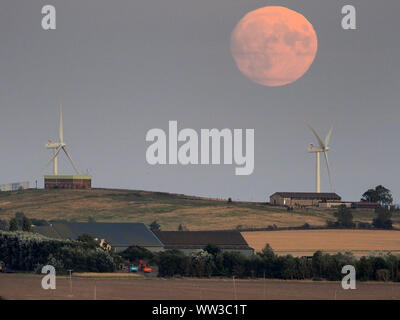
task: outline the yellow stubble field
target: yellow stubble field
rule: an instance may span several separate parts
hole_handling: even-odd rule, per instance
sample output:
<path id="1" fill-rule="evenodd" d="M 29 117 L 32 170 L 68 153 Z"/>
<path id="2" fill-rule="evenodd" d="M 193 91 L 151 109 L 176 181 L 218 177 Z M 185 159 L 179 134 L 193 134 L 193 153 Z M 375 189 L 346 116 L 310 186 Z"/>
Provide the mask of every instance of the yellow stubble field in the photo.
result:
<path id="1" fill-rule="evenodd" d="M 294 256 L 311 256 L 315 251 L 320 250 L 324 252 L 333 254 L 339 252 L 351 251 L 356 256 L 368 255 L 372 252 L 391 252 L 394 254 L 400 254 L 400 231 L 372 230 L 298 230 L 242 232 L 242 234 L 250 246 L 257 251 L 261 251 L 268 242 L 277 255 L 291 254 Z"/>

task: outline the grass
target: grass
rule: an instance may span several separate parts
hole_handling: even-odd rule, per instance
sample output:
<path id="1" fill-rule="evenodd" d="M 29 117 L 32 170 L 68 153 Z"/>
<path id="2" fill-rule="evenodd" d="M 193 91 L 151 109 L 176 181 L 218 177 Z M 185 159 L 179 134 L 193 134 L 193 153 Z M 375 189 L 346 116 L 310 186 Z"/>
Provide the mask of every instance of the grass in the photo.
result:
<path id="1" fill-rule="evenodd" d="M 179 224 L 183 223 L 191 230 L 228 229 L 234 229 L 239 225 L 245 228 L 265 228 L 273 224 L 279 227 L 291 227 L 300 226 L 307 223 L 313 226 L 324 226 L 327 219 L 334 220 L 333 209 L 320 209 L 316 208 L 298 209 L 288 212 L 285 208 L 269 206 L 262 203 L 250 202 L 239 202 L 227 203 L 227 200 L 203 198 L 193 196 L 136 190 L 106 189 L 78 190 L 56 190 L 31 189 L 22 191 L 8 192 L 0 192 L 0 219 L 10 219 L 17 211 L 21 211 L 31 218 L 51 220 L 60 219 L 79 221 L 87 221 L 90 215 L 98 222 L 142 222 L 148 224 L 155 220 L 159 222 L 163 230 L 177 230 Z M 354 211 L 355 221 L 370 222 L 374 215 L 373 211 Z M 400 227 L 400 214 L 396 213 L 393 219 L 395 227 Z"/>

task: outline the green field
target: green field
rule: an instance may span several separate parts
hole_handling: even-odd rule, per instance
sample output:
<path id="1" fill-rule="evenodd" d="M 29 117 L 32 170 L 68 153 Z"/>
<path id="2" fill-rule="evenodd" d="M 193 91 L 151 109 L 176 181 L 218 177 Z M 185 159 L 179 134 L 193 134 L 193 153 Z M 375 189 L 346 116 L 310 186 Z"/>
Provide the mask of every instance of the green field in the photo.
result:
<path id="1" fill-rule="evenodd" d="M 143 222 L 148 224 L 155 220 L 159 222 L 163 230 L 177 230 L 180 223 L 186 225 L 189 230 L 200 230 L 233 229 L 240 225 L 244 228 L 262 228 L 274 224 L 279 227 L 289 227 L 300 226 L 307 223 L 313 226 L 324 226 L 327 219 L 336 220 L 333 216 L 334 210 L 312 208 L 295 210 L 288 212 L 285 208 L 269 206 L 262 203 L 239 202 L 229 203 L 225 200 L 212 199 L 168 193 L 114 189 L 71 190 L 55 190 L 31 189 L 22 191 L 8 192 L 0 192 L 0 219 L 8 219 L 13 216 L 19 211 L 31 218 L 51 220 L 62 219 L 73 221 L 87 221 L 90 216 L 99 222 Z M 354 221 L 370 222 L 375 214 L 371 211 L 363 211 L 353 210 Z M 400 227 L 400 214 L 396 213 L 393 217 L 395 227 Z"/>

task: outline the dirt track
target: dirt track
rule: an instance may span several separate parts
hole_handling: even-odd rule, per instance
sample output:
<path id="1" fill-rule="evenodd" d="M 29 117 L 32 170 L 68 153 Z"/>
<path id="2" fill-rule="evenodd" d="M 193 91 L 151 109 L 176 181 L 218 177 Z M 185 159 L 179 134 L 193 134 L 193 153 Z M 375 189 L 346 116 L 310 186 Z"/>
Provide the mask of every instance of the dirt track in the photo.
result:
<path id="1" fill-rule="evenodd" d="M 169 299 L 190 300 L 194 299 L 198 300 L 215 299 L 227 300 L 242 299 L 338 299 L 393 299 L 400 300 L 400 283 L 367 283 L 357 282 L 357 290 L 342 290 L 340 282 L 287 281 L 273 280 L 235 280 L 235 287 L 232 279 L 102 279 L 72 278 L 72 292 L 68 277 L 57 277 L 57 290 L 42 290 L 41 285 L 41 277 L 36 275 L 2 274 L 0 278 L 0 296 L 6 299 L 83 299 L 87 300 L 98 299 L 129 299 L 138 300 L 142 299 L 155 300 Z"/>

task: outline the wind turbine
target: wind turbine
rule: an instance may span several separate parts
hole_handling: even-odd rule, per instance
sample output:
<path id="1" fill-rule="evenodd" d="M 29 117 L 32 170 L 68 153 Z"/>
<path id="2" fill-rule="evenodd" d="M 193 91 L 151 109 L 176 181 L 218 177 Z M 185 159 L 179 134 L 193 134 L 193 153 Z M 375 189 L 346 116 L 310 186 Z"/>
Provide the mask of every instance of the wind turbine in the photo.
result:
<path id="1" fill-rule="evenodd" d="M 54 151 L 54 155 L 46 165 L 44 168 L 46 168 L 52 161 L 53 163 L 53 173 L 54 175 L 58 175 L 58 155 L 62 149 L 68 158 L 73 168 L 78 175 L 79 173 L 72 159 L 67 151 L 63 136 L 63 122 L 62 107 L 60 104 L 60 110 L 59 131 L 59 142 L 52 142 L 50 139 L 49 142 L 45 145 L 47 150 L 48 149 L 52 149 Z"/>
<path id="2" fill-rule="evenodd" d="M 308 147 L 308 152 L 317 154 L 316 155 L 316 192 L 320 194 L 320 183 L 321 179 L 320 174 L 321 174 L 320 165 L 320 153 L 324 153 L 325 160 L 327 168 L 328 173 L 331 192 L 333 192 L 333 188 L 330 170 L 329 162 L 327 152 L 330 148 L 328 147 L 333 128 L 333 126 L 331 126 L 330 130 L 326 136 L 324 141 L 320 138 L 316 132 L 311 126 L 310 124 L 306 123 L 307 125 L 311 130 L 317 139 L 318 141 L 319 146 L 315 146 L 311 142 L 309 148 Z"/>

